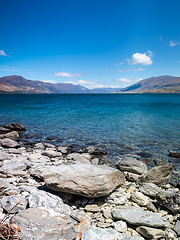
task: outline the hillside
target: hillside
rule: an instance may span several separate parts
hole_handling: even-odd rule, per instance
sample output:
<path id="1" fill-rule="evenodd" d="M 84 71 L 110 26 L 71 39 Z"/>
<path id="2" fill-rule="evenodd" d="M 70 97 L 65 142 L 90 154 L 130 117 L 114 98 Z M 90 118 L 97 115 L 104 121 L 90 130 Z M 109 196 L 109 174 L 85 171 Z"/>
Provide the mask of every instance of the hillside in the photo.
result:
<path id="1" fill-rule="evenodd" d="M 51 94 L 76 93 L 111 93 L 115 91 L 119 91 L 121 89 L 119 88 L 103 88 L 89 89 L 79 85 L 74 85 L 70 83 L 51 83 L 40 81 L 28 80 L 22 77 L 22 76 L 13 75 L 11 76 L 7 76 L 0 78 L 0 94 L 18 93 L 29 94 Z"/>
<path id="2" fill-rule="evenodd" d="M 3 93 L 37 93 L 35 94 L 44 93 L 90 93 L 91 91 L 83 86 L 70 84 L 71 83 L 51 83 L 39 81 L 28 80 L 22 77 L 23 76 L 11 75 L 13 76 L 8 76 L 0 78 L 0 92 Z M 4 87 L 7 86 L 9 87 Z"/>
<path id="3" fill-rule="evenodd" d="M 146 79 L 140 81 L 134 84 L 119 91 L 117 92 L 122 93 L 180 93 L 180 77 L 175 77 L 166 75 L 166 76 L 153 77 Z"/>

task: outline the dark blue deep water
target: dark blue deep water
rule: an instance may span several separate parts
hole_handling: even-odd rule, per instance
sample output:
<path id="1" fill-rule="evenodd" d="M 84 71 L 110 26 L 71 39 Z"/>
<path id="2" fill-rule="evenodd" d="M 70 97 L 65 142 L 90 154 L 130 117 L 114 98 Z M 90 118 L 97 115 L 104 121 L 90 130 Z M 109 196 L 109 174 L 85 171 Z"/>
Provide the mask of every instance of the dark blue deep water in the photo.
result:
<path id="1" fill-rule="evenodd" d="M 107 161 L 114 163 L 124 154 L 135 154 L 142 157 L 151 165 L 158 165 L 164 162 L 172 162 L 178 172 L 180 159 L 173 159 L 168 156 L 170 151 L 180 151 L 180 94 L 93 94 L 87 95 L 65 94 L 61 95 L 0 95 L 0 124 L 7 124 L 15 122 L 20 122 L 28 129 L 24 135 L 24 139 L 30 136 L 30 141 L 47 141 L 47 138 L 53 138 L 56 145 L 78 145 L 83 146 L 94 145 L 109 152 Z"/>

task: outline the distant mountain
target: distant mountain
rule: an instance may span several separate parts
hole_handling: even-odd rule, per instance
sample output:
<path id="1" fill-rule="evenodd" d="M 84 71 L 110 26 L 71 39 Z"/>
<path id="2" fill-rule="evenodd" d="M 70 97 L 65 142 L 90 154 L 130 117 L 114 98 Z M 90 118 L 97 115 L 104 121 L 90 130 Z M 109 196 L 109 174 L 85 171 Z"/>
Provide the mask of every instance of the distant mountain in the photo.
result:
<path id="1" fill-rule="evenodd" d="M 39 81 L 28 80 L 22 77 L 23 76 L 11 75 L 13 76 L 8 76 L 0 78 L 0 93 L 33 93 L 37 94 L 44 93 L 91 93 L 91 90 L 79 85 L 75 85 L 68 83 L 51 83 Z"/>
<path id="2" fill-rule="evenodd" d="M 111 93 L 116 92 L 121 90 L 123 88 L 115 88 L 105 87 L 103 88 L 96 88 L 92 89 L 93 93 Z"/>
<path id="3" fill-rule="evenodd" d="M 111 93 L 115 91 L 119 91 L 121 89 L 119 88 L 103 88 L 89 89 L 79 85 L 74 85 L 70 83 L 50 83 L 41 81 L 29 80 L 26 79 L 21 76 L 13 75 L 11 76 L 7 76 L 0 78 L 0 94 L 5 93 L 3 94 L 14 93 L 41 94 L 48 93 L 48 94 L 52 93 L 55 94 L 62 93 L 60 94 L 67 93 Z"/>
<path id="4" fill-rule="evenodd" d="M 121 89 L 123 90 L 117 91 L 120 93 L 180 93 L 180 77 L 176 77 L 165 75 L 166 76 L 153 77 L 146 79 L 140 81 L 128 87 Z"/>

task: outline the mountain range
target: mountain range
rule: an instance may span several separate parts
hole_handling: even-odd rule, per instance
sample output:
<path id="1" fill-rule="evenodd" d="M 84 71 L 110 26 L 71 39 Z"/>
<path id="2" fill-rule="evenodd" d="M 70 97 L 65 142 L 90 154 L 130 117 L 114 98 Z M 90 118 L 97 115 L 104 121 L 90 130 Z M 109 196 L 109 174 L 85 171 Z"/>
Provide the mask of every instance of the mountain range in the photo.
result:
<path id="1" fill-rule="evenodd" d="M 92 93 L 109 93 L 120 90 L 120 88 L 101 88 L 89 89 L 84 87 L 80 85 L 74 85 L 70 83 L 52 83 L 40 81 L 31 80 L 27 80 L 21 76 L 13 75 L 11 76 L 7 76 L 0 78 L 0 93 L 19 93 L 26 94 L 24 93 L 33 94 L 53 94 L 74 93 L 85 93 L 83 94 Z"/>
<path id="2" fill-rule="evenodd" d="M 54 94 L 73 93 L 77 94 L 78 93 L 82 93 L 86 94 L 91 93 L 180 93 L 180 77 L 176 77 L 165 75 L 166 76 L 153 77 L 142 80 L 132 85 L 122 89 L 120 88 L 101 88 L 89 89 L 84 87 L 80 85 L 74 85 L 70 83 L 53 83 L 31 80 L 27 80 L 21 76 L 13 75 L 11 76 L 7 76 L 0 78 L 0 94 L 7 94 L 11 93 L 13 94 L 17 93 L 26 94 Z"/>
<path id="3" fill-rule="evenodd" d="M 119 91 L 117 92 L 122 93 L 180 93 L 180 77 L 175 77 L 167 75 L 163 76 L 155 77 L 153 77 L 142 80 L 132 85 L 122 89 Z"/>

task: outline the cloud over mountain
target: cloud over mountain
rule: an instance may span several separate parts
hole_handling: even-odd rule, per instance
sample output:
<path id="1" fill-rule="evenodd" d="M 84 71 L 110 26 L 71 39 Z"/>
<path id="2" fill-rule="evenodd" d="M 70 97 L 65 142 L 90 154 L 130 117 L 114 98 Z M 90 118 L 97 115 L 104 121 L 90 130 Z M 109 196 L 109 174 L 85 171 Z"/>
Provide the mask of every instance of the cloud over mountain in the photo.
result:
<path id="1" fill-rule="evenodd" d="M 66 72 L 58 72 L 54 73 L 55 76 L 62 77 L 68 77 L 72 78 L 77 77 L 81 77 L 81 74 L 79 73 L 73 73 L 73 74 Z"/>

